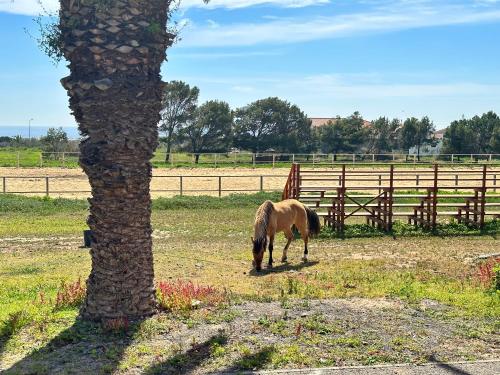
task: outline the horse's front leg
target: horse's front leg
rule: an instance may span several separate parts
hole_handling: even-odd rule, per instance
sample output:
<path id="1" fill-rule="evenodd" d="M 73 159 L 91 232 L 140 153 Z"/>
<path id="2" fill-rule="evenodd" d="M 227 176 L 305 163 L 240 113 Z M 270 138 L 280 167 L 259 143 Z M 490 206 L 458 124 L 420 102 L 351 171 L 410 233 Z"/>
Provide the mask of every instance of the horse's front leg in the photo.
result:
<path id="1" fill-rule="evenodd" d="M 272 258 L 274 240 L 274 236 L 270 236 L 269 249 L 269 258 L 268 267 L 271 268 L 272 268 L 273 262 L 273 256 Z"/>

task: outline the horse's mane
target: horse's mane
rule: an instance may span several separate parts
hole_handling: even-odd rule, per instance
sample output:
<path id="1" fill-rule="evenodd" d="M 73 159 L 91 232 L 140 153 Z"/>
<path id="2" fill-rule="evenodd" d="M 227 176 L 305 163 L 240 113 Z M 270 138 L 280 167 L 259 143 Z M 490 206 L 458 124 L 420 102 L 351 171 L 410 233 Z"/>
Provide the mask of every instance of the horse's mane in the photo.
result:
<path id="1" fill-rule="evenodd" d="M 256 213 L 255 221 L 254 226 L 254 251 L 259 251 L 263 243 L 267 242 L 267 229 L 271 214 L 272 214 L 274 207 L 273 203 L 268 200 L 263 203 L 258 209 Z"/>

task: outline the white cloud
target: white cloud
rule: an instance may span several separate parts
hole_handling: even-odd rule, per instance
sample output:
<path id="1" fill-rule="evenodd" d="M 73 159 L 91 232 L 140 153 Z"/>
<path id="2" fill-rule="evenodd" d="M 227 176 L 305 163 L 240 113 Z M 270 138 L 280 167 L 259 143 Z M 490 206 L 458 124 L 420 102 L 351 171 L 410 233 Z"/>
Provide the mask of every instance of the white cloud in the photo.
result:
<path id="1" fill-rule="evenodd" d="M 186 9 L 195 7 L 212 9 L 219 8 L 224 8 L 233 9 L 244 8 L 259 5 L 269 5 L 290 8 L 298 8 L 316 5 L 327 4 L 331 0 L 211 0 L 209 4 L 205 4 L 202 0 L 183 0 L 181 3 L 181 8 Z M 0 12 L 29 15 L 38 15 L 42 11 L 38 0 L 0 0 Z M 56 12 L 59 8 L 59 0 L 42 0 L 44 8 L 51 12 Z"/>
<path id="2" fill-rule="evenodd" d="M 287 18 L 258 23 L 241 23 L 221 25 L 216 29 L 212 29 L 199 25 L 193 24 L 184 30 L 182 46 L 210 47 L 239 46 L 248 46 L 260 44 L 277 44 L 301 42 L 322 39 L 343 37 L 367 33 L 392 31 L 415 28 L 500 21 L 500 8 L 472 8 L 464 6 L 446 5 L 437 6 L 431 5 L 426 1 L 422 0 L 412 5 L 404 6 L 400 0 L 397 7 L 378 9 L 367 12 L 339 15 L 332 15 L 314 16 L 308 19 L 293 19 Z"/>
<path id="3" fill-rule="evenodd" d="M 181 7 L 185 8 L 196 7 L 204 7 L 212 9 L 215 8 L 224 8 L 233 9 L 249 7 L 259 5 L 272 5 L 289 8 L 298 8 L 316 5 L 326 4 L 330 2 L 330 0 L 210 0 L 209 4 L 204 4 L 202 0 L 183 0 L 181 3 Z"/>
<path id="4" fill-rule="evenodd" d="M 0 12 L 4 12 L 17 14 L 30 15 L 37 15 L 42 13 L 42 8 L 38 0 L 0 0 Z M 59 0 L 42 0 L 43 8 L 51 13 L 56 12 L 59 8 Z"/>

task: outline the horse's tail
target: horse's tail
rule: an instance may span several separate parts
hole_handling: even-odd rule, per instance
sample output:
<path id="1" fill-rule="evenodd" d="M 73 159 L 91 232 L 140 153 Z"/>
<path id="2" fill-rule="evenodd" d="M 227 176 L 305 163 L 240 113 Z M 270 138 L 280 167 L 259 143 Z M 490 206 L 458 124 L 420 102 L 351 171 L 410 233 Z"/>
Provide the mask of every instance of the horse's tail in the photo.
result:
<path id="1" fill-rule="evenodd" d="M 256 213 L 254 227 L 254 246 L 259 246 L 267 241 L 267 233 L 268 225 L 270 221 L 270 218 L 274 210 L 274 206 L 272 202 L 268 200 L 263 203 L 258 209 Z"/>
<path id="2" fill-rule="evenodd" d="M 320 220 L 318 215 L 315 211 L 304 205 L 307 215 L 309 236 L 313 237 L 314 236 L 318 235 L 320 233 L 321 227 Z"/>

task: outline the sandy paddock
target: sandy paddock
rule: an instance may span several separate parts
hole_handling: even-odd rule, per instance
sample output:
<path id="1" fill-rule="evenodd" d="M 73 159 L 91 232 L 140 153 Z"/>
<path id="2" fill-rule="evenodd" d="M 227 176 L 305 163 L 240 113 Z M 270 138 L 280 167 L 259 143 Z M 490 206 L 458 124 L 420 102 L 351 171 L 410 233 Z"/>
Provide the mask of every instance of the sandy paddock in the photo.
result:
<path id="1" fill-rule="evenodd" d="M 257 192 L 262 187 L 266 191 L 279 191 L 283 190 L 289 172 L 288 168 L 265 169 L 235 168 L 177 168 L 173 169 L 159 168 L 153 170 L 153 178 L 151 188 L 153 197 L 163 196 L 168 197 L 180 194 L 181 178 L 183 194 L 188 195 L 219 195 L 219 182 L 221 183 L 222 195 L 238 192 Z M 81 169 L 47 168 L 18 169 L 14 168 L 0 168 L 0 188 L 7 193 L 22 193 L 28 195 L 45 195 L 47 182 L 46 177 L 48 178 L 50 196 L 55 197 L 60 196 L 64 197 L 83 198 L 89 196 L 90 189 L 87 178 Z M 416 186 L 417 174 L 419 175 L 419 185 L 423 187 L 432 185 L 431 181 L 425 181 L 432 178 L 432 174 L 428 173 L 423 176 L 422 171 L 431 171 L 427 168 L 398 168 L 398 178 L 405 181 L 396 181 L 395 186 L 406 187 Z M 386 180 L 388 167 L 367 168 L 356 169 L 357 176 L 350 177 L 346 186 L 378 186 L 379 175 L 375 174 L 370 177 L 362 176 L 363 171 L 373 170 L 381 173 L 382 185 L 387 185 Z M 454 186 L 458 174 L 458 186 L 480 186 L 480 181 L 468 181 L 464 179 L 481 179 L 480 168 L 476 169 L 477 173 L 462 175 L 463 168 L 454 168 L 452 173 L 440 176 L 450 181 L 443 181 L 441 185 Z M 324 177 L 327 181 L 315 180 L 320 174 L 311 175 L 303 174 L 303 186 L 326 187 L 335 186 L 338 180 L 334 175 L 338 175 L 339 167 Z M 500 188 L 500 169 L 496 168 L 498 183 Z M 494 182 L 490 180 L 487 185 L 492 187 Z M 493 174 L 489 174 L 489 178 L 493 179 Z"/>
<path id="2" fill-rule="evenodd" d="M 219 195 L 219 176 L 221 176 L 221 189 L 224 190 L 221 195 L 227 195 L 233 192 L 257 192 L 260 188 L 262 175 L 263 189 L 267 191 L 282 190 L 286 182 L 289 171 L 288 169 L 257 169 L 231 168 L 185 168 L 165 169 L 153 169 L 153 177 L 151 187 L 153 197 L 163 196 L 168 197 L 180 194 L 181 175 L 183 192 L 187 195 Z M 49 189 L 51 197 L 60 196 L 64 197 L 83 198 L 89 196 L 90 188 L 86 175 L 79 169 L 43 168 L 24 169 L 10 168 L 0 168 L 0 180 L 5 177 L 6 184 L 5 193 L 22 193 L 28 195 L 45 195 L 46 187 L 46 177 L 49 177 Z M 3 181 L 0 181 L 0 189 L 3 188 Z"/>

